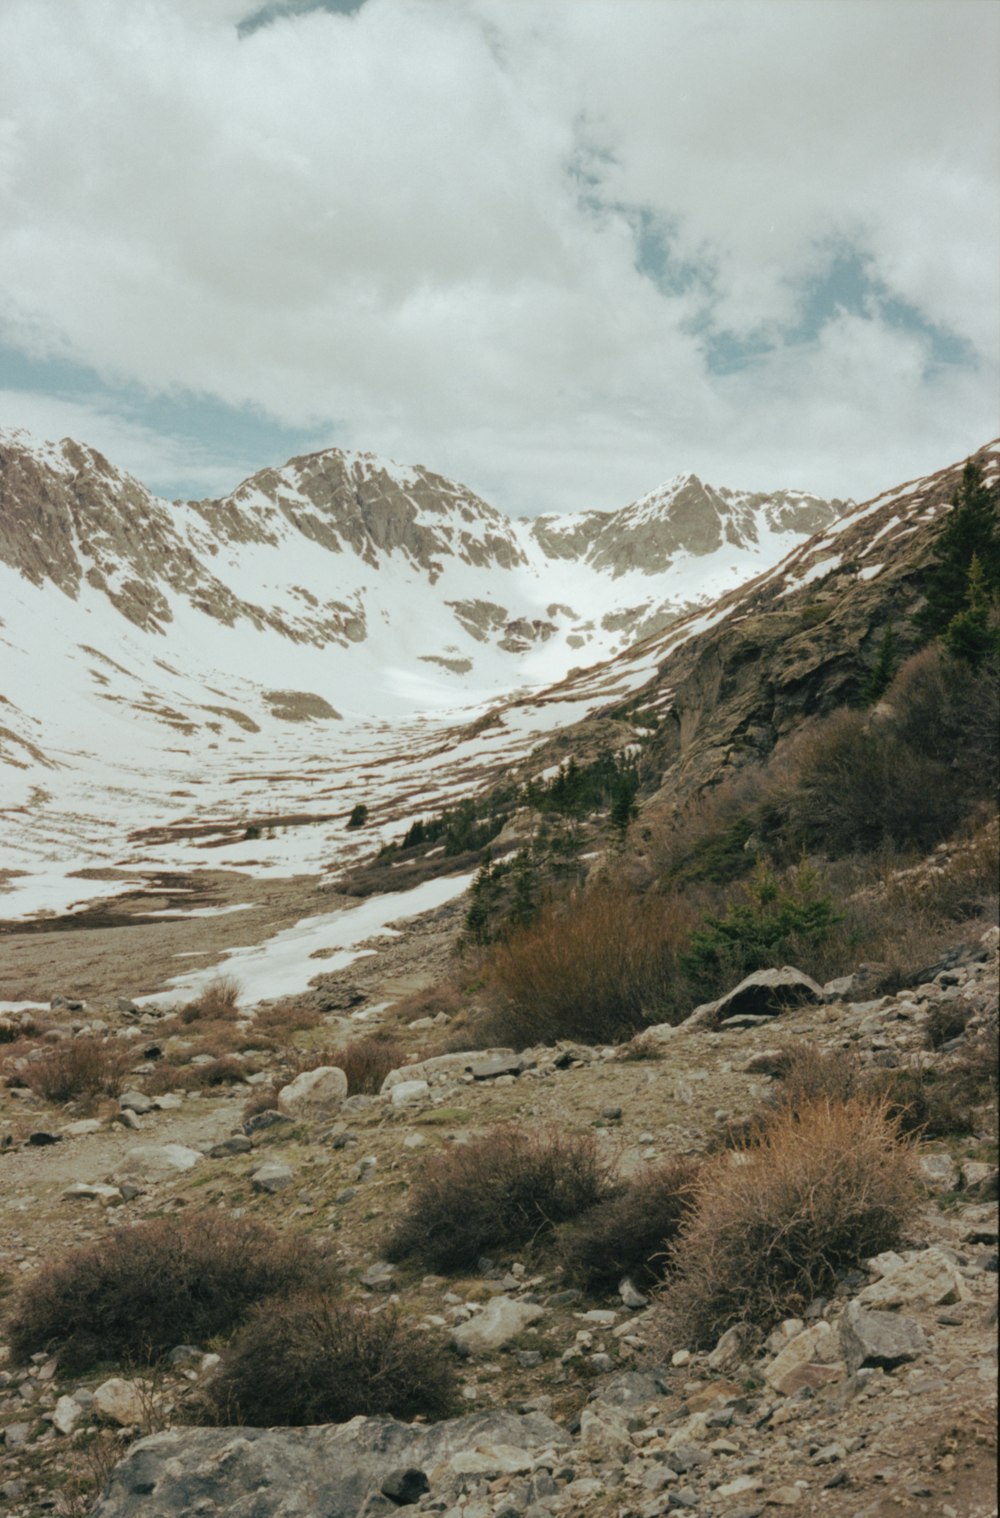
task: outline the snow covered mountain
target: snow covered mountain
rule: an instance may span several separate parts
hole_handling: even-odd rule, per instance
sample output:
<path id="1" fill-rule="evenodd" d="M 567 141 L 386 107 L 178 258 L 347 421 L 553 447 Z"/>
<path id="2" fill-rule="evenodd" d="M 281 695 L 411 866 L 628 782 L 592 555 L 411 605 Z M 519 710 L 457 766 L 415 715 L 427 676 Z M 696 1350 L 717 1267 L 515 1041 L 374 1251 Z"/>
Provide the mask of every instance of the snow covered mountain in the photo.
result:
<path id="1" fill-rule="evenodd" d="M 322 699 L 369 716 L 386 706 L 438 704 L 558 678 L 572 665 L 603 658 L 773 564 L 804 538 L 830 522 L 849 505 L 785 491 L 768 496 L 712 489 L 690 475 L 679 477 L 623 510 L 513 521 L 465 488 L 430 472 L 332 448 L 256 474 L 225 499 L 169 503 L 158 499 L 95 452 L 69 440 L 41 446 L 0 434 L 0 559 L 38 587 L 50 582 L 75 601 L 94 590 L 136 628 L 174 640 L 195 614 L 245 634 L 272 632 L 301 648 L 352 651 L 350 661 L 324 659 Z M 359 667 L 365 670 L 359 704 L 353 694 Z"/>
<path id="2" fill-rule="evenodd" d="M 500 745 L 494 709 L 543 691 L 577 669 L 609 658 L 766 570 L 846 507 L 793 491 L 764 496 L 712 488 L 687 474 L 620 511 L 513 521 L 462 486 L 427 471 L 331 449 L 256 474 L 224 499 L 167 503 L 82 443 L 37 443 L 23 433 L 0 433 L 0 781 L 8 883 L 0 915 L 64 907 L 81 888 L 65 881 L 68 868 L 121 867 L 136 853 L 126 842 L 143 825 L 172 836 L 159 862 L 176 863 L 209 818 L 225 817 L 213 864 L 245 863 L 244 820 L 262 814 L 338 820 L 363 790 L 386 837 L 405 814 L 462 794 L 554 726 L 581 713 L 536 701 L 520 725 L 513 708 Z M 314 829 L 305 854 L 300 826 L 268 855 L 274 870 L 317 869 L 326 834 Z"/>

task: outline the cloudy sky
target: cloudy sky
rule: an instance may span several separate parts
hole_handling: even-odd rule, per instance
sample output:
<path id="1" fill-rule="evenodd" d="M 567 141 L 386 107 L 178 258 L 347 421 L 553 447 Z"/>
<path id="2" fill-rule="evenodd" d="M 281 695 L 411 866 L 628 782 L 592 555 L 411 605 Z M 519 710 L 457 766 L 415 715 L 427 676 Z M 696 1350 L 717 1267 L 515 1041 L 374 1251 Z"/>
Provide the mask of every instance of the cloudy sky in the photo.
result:
<path id="1" fill-rule="evenodd" d="M 1000 6 L 990 0 L 247 0 L 1 0 L 0 22 L 0 423 L 91 442 L 166 496 L 220 493 L 257 468 L 327 444 L 367 449 L 453 475 L 514 514 L 620 505 L 683 469 L 731 486 L 797 486 L 856 499 L 960 458 L 998 432 Z"/>

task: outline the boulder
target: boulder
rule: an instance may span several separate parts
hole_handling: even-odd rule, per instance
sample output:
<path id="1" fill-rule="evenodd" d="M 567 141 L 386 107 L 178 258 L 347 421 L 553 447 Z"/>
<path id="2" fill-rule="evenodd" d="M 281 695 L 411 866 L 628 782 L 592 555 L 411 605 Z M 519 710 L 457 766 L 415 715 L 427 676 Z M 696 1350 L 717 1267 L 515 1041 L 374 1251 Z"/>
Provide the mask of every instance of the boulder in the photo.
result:
<path id="1" fill-rule="evenodd" d="M 347 1075 L 339 1067 L 321 1066 L 315 1069 L 303 1072 L 279 1091 L 277 1109 L 284 1115 L 298 1119 L 324 1119 L 338 1112 L 348 1093 Z"/>
<path id="2" fill-rule="evenodd" d="M 867 1310 L 854 1298 L 848 1305 L 840 1321 L 840 1340 L 844 1359 L 852 1373 L 865 1366 L 879 1367 L 887 1371 L 914 1360 L 926 1349 L 926 1339 L 920 1326 L 913 1320 L 896 1313 Z"/>
<path id="3" fill-rule="evenodd" d="M 815 1388 L 844 1378 L 846 1374 L 839 1337 L 828 1322 L 820 1321 L 792 1337 L 764 1370 L 764 1380 L 775 1390 L 784 1395 L 791 1395 L 805 1386 Z"/>
<path id="4" fill-rule="evenodd" d="M 504 1295 L 498 1295 L 479 1313 L 452 1331 L 452 1341 L 460 1351 L 469 1354 L 488 1352 L 498 1348 L 544 1315 L 544 1309 L 536 1304 L 524 1302 Z"/>
<path id="5" fill-rule="evenodd" d="M 492 1411 L 430 1425 L 405 1424 L 387 1417 L 358 1417 L 345 1424 L 276 1429 L 183 1427 L 158 1433 L 134 1443 L 115 1470 L 91 1518 L 133 1518 L 139 1504 L 144 1518 L 171 1518 L 198 1511 L 224 1513 L 322 1513 L 325 1518 L 356 1518 L 368 1496 L 394 1484 L 401 1472 L 433 1472 L 464 1451 L 513 1449 L 538 1452 L 567 1446 L 566 1432 L 543 1414 Z"/>
<path id="6" fill-rule="evenodd" d="M 715 1003 L 717 1021 L 722 1022 L 731 1017 L 738 1016 L 770 1017 L 803 1004 L 819 1004 L 825 1000 L 823 990 L 811 977 L 790 965 L 777 969 L 767 969 L 754 972 L 746 977 L 733 989 Z"/>
<path id="7" fill-rule="evenodd" d="M 405 1106 L 422 1100 L 430 1094 L 430 1084 L 425 1080 L 418 1079 L 402 1081 L 392 1087 L 389 1092 L 390 1101 L 393 1107 Z"/>

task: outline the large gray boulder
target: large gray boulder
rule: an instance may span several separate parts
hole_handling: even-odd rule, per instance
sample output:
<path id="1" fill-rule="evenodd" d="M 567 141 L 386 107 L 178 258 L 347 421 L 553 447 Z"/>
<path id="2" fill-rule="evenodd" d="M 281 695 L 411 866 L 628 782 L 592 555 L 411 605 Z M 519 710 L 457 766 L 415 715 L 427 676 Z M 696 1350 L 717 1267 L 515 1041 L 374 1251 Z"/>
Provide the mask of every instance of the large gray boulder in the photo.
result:
<path id="1" fill-rule="evenodd" d="M 356 1418 L 345 1424 L 292 1429 L 176 1428 L 137 1441 L 117 1467 L 91 1518 L 132 1518 L 140 1510 L 144 1518 L 174 1518 L 201 1511 L 225 1518 L 357 1518 L 367 1497 L 403 1472 L 424 1472 L 433 1487 L 435 1470 L 446 1480 L 446 1463 L 461 1452 L 505 1446 L 537 1451 L 568 1444 L 566 1432 L 543 1414 L 479 1413 L 429 1426 L 409 1425 L 386 1417 Z"/>
<path id="2" fill-rule="evenodd" d="M 730 1023 L 733 1019 L 773 1017 L 786 1010 L 805 1004 L 818 1004 L 825 1000 L 823 988 L 805 973 L 791 966 L 785 966 L 778 969 L 759 970 L 745 977 L 737 986 L 717 1000 L 698 1007 L 684 1023 L 685 1027 L 717 1027 Z"/>

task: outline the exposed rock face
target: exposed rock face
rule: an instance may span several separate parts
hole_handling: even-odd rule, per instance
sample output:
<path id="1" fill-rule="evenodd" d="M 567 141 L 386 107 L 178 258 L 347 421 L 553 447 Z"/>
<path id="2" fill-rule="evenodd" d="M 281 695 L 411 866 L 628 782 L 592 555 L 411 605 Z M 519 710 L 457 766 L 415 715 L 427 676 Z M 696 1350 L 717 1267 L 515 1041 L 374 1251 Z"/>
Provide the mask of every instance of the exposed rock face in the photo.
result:
<path id="1" fill-rule="evenodd" d="M 92 1518 L 132 1518 L 139 1504 L 147 1518 L 177 1518 L 181 1513 L 223 1511 L 231 1518 L 261 1518 L 322 1513 L 325 1518 L 356 1518 L 367 1496 L 404 1471 L 429 1471 L 476 1447 L 559 1448 L 569 1442 L 563 1429 L 541 1414 L 516 1415 L 505 1411 L 479 1414 L 426 1427 L 404 1424 L 388 1418 L 357 1418 L 346 1424 L 293 1429 L 178 1429 L 154 1435 L 134 1445 L 117 1469 Z"/>

